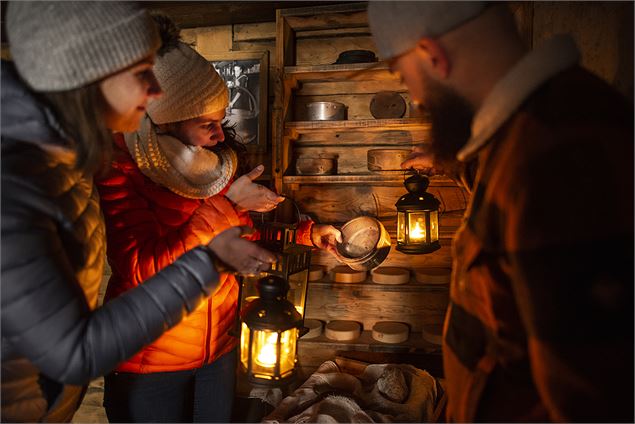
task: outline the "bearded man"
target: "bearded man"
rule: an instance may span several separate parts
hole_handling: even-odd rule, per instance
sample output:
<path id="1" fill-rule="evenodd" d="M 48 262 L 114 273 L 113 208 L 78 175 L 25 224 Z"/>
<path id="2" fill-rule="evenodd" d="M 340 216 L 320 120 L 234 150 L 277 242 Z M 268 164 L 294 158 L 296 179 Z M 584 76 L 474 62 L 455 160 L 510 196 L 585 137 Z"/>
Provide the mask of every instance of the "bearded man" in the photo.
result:
<path id="1" fill-rule="evenodd" d="M 464 222 L 454 239 L 451 299 L 444 328 L 443 358 L 448 397 L 448 420 L 463 422 L 485 421 L 526 422 L 558 421 L 633 422 L 633 106 L 607 84 L 578 65 L 579 53 L 571 38 L 560 35 L 529 52 L 523 44 L 505 3 L 459 2 L 370 2 L 368 11 L 370 26 L 380 54 L 401 77 L 413 99 L 430 113 L 432 124 L 431 143 L 415 151 L 402 166 L 447 173 L 461 171 L 471 195 Z"/>

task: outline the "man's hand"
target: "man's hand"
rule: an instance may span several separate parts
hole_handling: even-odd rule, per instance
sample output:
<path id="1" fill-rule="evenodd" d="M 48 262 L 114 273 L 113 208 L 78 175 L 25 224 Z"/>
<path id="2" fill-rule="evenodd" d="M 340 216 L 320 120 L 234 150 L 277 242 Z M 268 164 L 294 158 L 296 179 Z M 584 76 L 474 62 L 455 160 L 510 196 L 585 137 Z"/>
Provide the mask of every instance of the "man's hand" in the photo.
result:
<path id="1" fill-rule="evenodd" d="M 321 249 L 326 250 L 333 254 L 336 254 L 336 242 L 342 243 L 342 236 L 339 230 L 331 225 L 313 224 L 311 231 L 311 239 L 314 245 Z"/>
<path id="2" fill-rule="evenodd" d="M 251 171 L 234 181 L 225 196 L 234 203 L 239 211 L 245 211 L 268 212 L 275 208 L 278 204 L 284 200 L 284 197 L 278 195 L 272 191 L 261 185 L 252 182 L 261 175 L 264 170 L 264 165 L 259 165 Z"/>
<path id="3" fill-rule="evenodd" d="M 277 261 L 277 257 L 272 253 L 260 247 L 256 244 L 241 237 L 253 233 L 252 228 L 245 226 L 240 227 L 232 227 L 222 232 L 213 238 L 208 247 L 222 262 L 236 271 L 243 274 L 256 274 L 271 268 L 271 264 Z"/>
<path id="4" fill-rule="evenodd" d="M 419 145 L 414 147 L 412 152 L 401 165 L 402 169 L 414 168 L 424 174 L 429 175 L 437 175 L 442 174 L 441 170 L 435 167 L 434 156 L 426 145 Z"/>

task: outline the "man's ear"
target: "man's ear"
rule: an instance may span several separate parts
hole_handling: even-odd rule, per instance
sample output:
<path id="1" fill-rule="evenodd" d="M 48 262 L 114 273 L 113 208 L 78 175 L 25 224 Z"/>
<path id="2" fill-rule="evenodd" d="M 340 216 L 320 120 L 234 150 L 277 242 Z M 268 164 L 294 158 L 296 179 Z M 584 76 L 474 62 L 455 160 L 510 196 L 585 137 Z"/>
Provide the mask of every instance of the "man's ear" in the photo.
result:
<path id="1" fill-rule="evenodd" d="M 431 73 L 435 75 L 440 79 L 444 79 L 448 77 L 450 70 L 450 61 L 445 49 L 443 47 L 438 41 L 433 39 L 424 37 L 420 39 L 417 45 L 417 51 L 420 56 L 426 63 Z"/>

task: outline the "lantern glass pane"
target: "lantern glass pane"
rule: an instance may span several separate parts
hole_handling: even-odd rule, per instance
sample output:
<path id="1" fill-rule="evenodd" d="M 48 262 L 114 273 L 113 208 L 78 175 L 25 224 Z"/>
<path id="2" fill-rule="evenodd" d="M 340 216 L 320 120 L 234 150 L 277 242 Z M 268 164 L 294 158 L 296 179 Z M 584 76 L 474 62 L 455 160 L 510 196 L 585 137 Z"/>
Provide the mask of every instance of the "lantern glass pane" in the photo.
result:
<path id="1" fill-rule="evenodd" d="M 257 288 L 257 283 L 260 277 L 262 276 L 244 276 L 243 279 L 241 291 L 241 299 L 240 310 L 244 310 L 245 305 L 251 301 L 259 297 L 259 294 Z"/>
<path id="2" fill-rule="evenodd" d="M 249 342 L 249 327 L 243 322 L 241 327 L 240 342 L 240 353 L 241 363 L 246 370 L 248 367 Z"/>
<path id="3" fill-rule="evenodd" d="M 427 230 L 426 223 L 426 212 L 409 212 L 409 226 L 408 243 L 426 243 Z"/>
<path id="4" fill-rule="evenodd" d="M 433 211 L 429 212 L 430 216 L 430 242 L 434 242 L 438 240 L 439 238 L 439 231 L 438 212 L 436 211 Z"/>
<path id="5" fill-rule="evenodd" d="M 286 331 L 282 332 L 281 336 L 280 373 L 281 377 L 285 377 L 289 373 L 293 371 L 295 365 L 296 343 L 298 335 L 298 328 L 293 328 Z"/>
<path id="6" fill-rule="evenodd" d="M 404 243 L 405 241 L 405 213 L 403 212 L 398 212 L 397 215 L 397 239 L 398 243 Z"/>
<path id="7" fill-rule="evenodd" d="M 306 269 L 294 274 L 291 274 L 288 279 L 289 285 L 289 290 L 287 294 L 287 298 L 295 307 L 298 312 L 304 317 L 304 312 L 306 297 L 306 286 L 308 278 L 308 269 Z"/>
<path id="8" fill-rule="evenodd" d="M 275 366 L 278 359 L 277 356 L 277 352 L 278 332 L 266 330 L 257 330 L 253 329 L 253 340 L 251 348 L 252 350 L 252 372 L 256 377 L 273 379 L 275 372 Z"/>

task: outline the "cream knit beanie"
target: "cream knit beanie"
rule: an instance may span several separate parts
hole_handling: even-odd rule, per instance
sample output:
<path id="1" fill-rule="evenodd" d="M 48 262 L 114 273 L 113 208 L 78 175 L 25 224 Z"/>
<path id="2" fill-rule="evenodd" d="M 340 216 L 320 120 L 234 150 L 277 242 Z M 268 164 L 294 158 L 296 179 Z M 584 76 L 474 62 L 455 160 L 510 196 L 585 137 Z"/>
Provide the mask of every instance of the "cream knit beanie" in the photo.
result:
<path id="1" fill-rule="evenodd" d="M 10 1 L 7 8 L 6 25 L 11 55 L 20 75 L 34 91 L 63 91 L 78 88 L 120 71 L 155 52 L 160 44 L 159 34 L 150 15 L 136 3 L 124 2 L 83 1 Z"/>
<path id="2" fill-rule="evenodd" d="M 177 47 L 157 58 L 154 68 L 154 72 L 164 93 L 160 98 L 152 100 L 148 105 L 147 113 L 155 124 L 162 124 L 182 121 L 226 109 L 228 105 L 228 90 L 226 84 L 210 63 L 192 48 L 186 44 L 179 42 Z"/>

